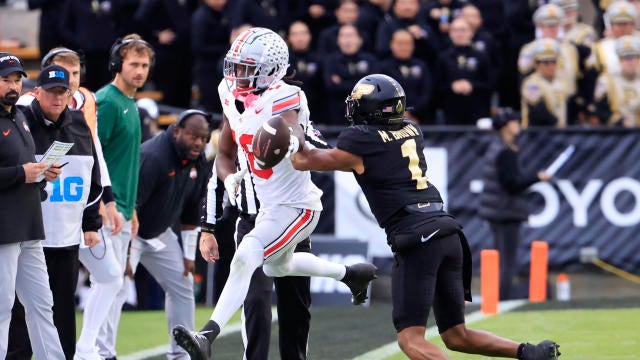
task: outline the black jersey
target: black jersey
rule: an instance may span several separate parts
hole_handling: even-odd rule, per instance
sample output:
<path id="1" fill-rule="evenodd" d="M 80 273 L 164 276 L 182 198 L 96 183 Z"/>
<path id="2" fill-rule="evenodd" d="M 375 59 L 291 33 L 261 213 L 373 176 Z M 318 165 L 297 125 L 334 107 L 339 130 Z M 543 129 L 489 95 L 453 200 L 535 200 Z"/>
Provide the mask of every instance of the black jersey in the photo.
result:
<path id="1" fill-rule="evenodd" d="M 391 128 L 385 126 L 359 125 L 346 128 L 341 133 L 338 139 L 337 148 L 362 157 L 365 171 L 361 174 L 354 174 L 380 226 L 386 229 L 392 216 L 407 205 L 419 203 L 442 202 L 439 191 L 429 182 L 426 176 L 427 165 L 423 151 L 424 143 L 422 132 L 418 126 L 406 119 L 399 127 Z"/>

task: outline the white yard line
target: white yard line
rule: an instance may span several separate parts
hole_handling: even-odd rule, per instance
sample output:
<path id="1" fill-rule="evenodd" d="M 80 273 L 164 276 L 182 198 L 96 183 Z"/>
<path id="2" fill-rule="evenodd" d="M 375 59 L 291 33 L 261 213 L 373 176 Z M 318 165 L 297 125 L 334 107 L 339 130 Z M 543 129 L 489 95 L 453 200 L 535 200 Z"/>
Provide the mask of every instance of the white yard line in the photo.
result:
<path id="1" fill-rule="evenodd" d="M 401 351 L 396 341 L 394 341 L 356 357 L 352 359 L 355 360 L 385 359 Z M 499 302 L 499 313 L 503 313 L 508 312 L 526 304 L 527 300 L 514 300 L 510 301 Z M 488 317 L 487 315 L 484 315 L 478 310 L 466 316 L 465 319 L 466 324 L 470 324 Z M 426 330 L 425 338 L 428 339 L 438 336 L 438 331 L 436 326 L 432 326 Z"/>
<path id="2" fill-rule="evenodd" d="M 118 356 L 118 359 L 123 360 L 143 360 L 148 358 L 162 355 L 166 353 L 169 347 L 169 344 L 166 344 L 158 346 L 152 348 L 146 349 L 133 353 L 121 356 Z M 241 322 L 236 322 L 226 325 L 221 331 L 219 337 L 223 337 L 227 335 L 241 331 Z M 278 316 L 277 311 L 272 307 L 272 322 L 277 322 Z"/>

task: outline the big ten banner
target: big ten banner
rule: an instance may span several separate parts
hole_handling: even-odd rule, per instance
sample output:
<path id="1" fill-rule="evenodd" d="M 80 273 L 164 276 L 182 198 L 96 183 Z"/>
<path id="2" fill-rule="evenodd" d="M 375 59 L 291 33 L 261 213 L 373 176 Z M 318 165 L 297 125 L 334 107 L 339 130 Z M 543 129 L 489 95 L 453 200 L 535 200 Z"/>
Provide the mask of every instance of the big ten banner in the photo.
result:
<path id="1" fill-rule="evenodd" d="M 340 263 L 346 265 L 350 265 L 367 261 L 367 251 L 368 243 L 362 241 L 342 239 L 338 240 L 332 237 L 323 238 L 312 234 L 312 246 L 311 251 L 319 257 L 329 261 Z M 311 277 L 311 281 L 310 288 L 312 296 L 312 303 L 315 305 L 333 306 L 340 305 L 351 305 L 351 293 L 348 287 L 344 283 L 330 278 L 320 277 Z M 368 299 L 364 306 L 368 306 L 369 302 Z"/>
<path id="2" fill-rule="evenodd" d="M 525 172 L 536 172 L 547 167 L 571 143 L 577 149 L 551 182 L 534 184 L 529 191 L 531 215 L 523 230 L 524 240 L 519 251 L 520 270 L 527 271 L 529 264 L 529 247 L 533 240 L 544 240 L 550 244 L 549 262 L 551 270 L 576 270 L 580 268 L 579 253 L 582 247 L 597 247 L 600 259 L 631 272 L 640 272 L 640 238 L 638 234 L 640 217 L 640 131 L 620 129 L 586 130 L 582 129 L 561 130 L 537 128 L 525 130 L 518 140 L 521 165 Z M 483 186 L 481 176 L 484 154 L 495 134 L 470 128 L 466 130 L 438 130 L 424 128 L 429 179 L 442 193 L 448 209 L 464 227 L 474 255 L 474 265 L 478 267 L 480 250 L 492 247 L 492 238 L 488 224 L 477 216 L 479 197 Z M 384 233 L 377 225 L 360 190 L 350 173 L 335 173 L 335 236 L 370 241 L 370 256 L 390 256 Z"/>

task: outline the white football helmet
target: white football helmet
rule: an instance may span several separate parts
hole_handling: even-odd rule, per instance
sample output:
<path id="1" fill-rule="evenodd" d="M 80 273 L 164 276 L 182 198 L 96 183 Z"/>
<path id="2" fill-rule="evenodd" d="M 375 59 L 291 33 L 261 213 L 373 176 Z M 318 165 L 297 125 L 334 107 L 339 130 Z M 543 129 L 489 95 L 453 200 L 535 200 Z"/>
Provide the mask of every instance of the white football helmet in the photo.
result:
<path id="1" fill-rule="evenodd" d="M 251 93 L 267 88 L 283 78 L 289 65 L 289 55 L 288 48 L 284 40 L 276 33 L 266 28 L 255 27 L 247 30 L 238 35 L 232 44 L 224 59 L 224 76 L 228 86 L 233 91 L 235 96 L 245 96 Z"/>

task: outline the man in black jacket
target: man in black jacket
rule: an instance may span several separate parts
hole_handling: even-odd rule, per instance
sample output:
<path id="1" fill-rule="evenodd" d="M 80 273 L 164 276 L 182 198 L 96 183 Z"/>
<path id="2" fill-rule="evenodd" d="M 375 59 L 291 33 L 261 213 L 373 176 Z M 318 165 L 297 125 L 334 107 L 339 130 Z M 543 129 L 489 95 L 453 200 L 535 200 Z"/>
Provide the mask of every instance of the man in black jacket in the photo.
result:
<path id="1" fill-rule="evenodd" d="M 204 148 L 209 140 L 211 131 L 210 115 L 198 110 L 187 110 L 181 114 L 176 124 L 160 135 L 146 141 L 141 147 L 141 160 L 137 202 L 138 219 L 140 225 L 138 235 L 131 243 L 130 258 L 131 267 L 135 272 L 138 262 L 142 264 L 162 287 L 165 292 L 165 311 L 170 330 L 178 324 L 193 329 L 195 306 L 193 288 L 193 276 L 195 269 L 195 255 L 198 235 L 196 227 L 199 222 L 199 202 L 205 195 L 207 181 L 210 172 L 204 156 Z M 176 359 L 188 358 L 186 351 L 178 346 L 171 336 L 167 358 Z M 181 233 L 182 249 L 172 226 L 178 223 L 182 225 Z"/>
<path id="2" fill-rule="evenodd" d="M 71 94 L 69 83 L 70 76 L 66 69 L 58 65 L 51 65 L 44 68 L 38 76 L 34 99 L 29 106 L 19 107 L 26 117 L 35 145 L 35 153 L 39 156 L 45 154 L 54 141 L 73 144 L 70 150 L 60 161 L 66 164 L 64 174 L 58 179 L 47 186 L 42 194 L 42 211 L 45 231 L 44 252 L 50 287 L 53 295 L 54 321 L 67 360 L 73 359 L 75 351 L 76 332 L 75 313 L 75 291 L 78 278 L 79 260 L 79 246 L 91 247 L 100 242 L 97 231 L 102 226 L 102 219 L 99 213 L 99 204 L 102 192 L 99 165 L 91 133 L 81 112 L 69 110 L 67 106 Z M 31 357 L 31 347 L 26 338 L 26 324 L 23 320 L 24 312 L 21 305 L 15 302 L 10 330 L 10 345 L 7 359 L 22 359 Z"/>
<path id="3" fill-rule="evenodd" d="M 54 168 L 49 168 L 49 164 L 35 162 L 35 147 L 25 116 L 14 107 L 22 89 L 22 77 L 26 75 L 19 59 L 10 53 L 0 53 L 0 144 L 0 231 L 3 235 L 0 239 L 0 282 L 3 288 L 0 294 L 0 358 L 5 358 L 8 344 L 8 332 L 15 295 L 24 303 L 29 315 L 29 332 L 36 358 L 49 359 L 64 359 L 57 331 L 53 323 L 52 307 L 53 301 L 47 275 L 41 241 L 45 238 L 40 198 L 42 186 L 38 179 L 43 173 L 48 181 L 55 181 L 62 170 Z"/>
<path id="4" fill-rule="evenodd" d="M 518 161 L 518 154 L 519 148 L 515 145 L 515 141 L 521 130 L 519 117 L 516 113 L 507 110 L 499 113 L 493 117 L 492 126 L 498 135 L 485 154 L 483 173 L 484 188 L 480 200 L 479 215 L 489 222 L 494 238 L 494 248 L 498 250 L 500 255 L 500 300 L 511 299 L 514 295 L 512 291 L 512 282 L 517 270 L 517 251 L 520 244 L 521 234 L 521 225 L 529 216 L 528 206 L 525 195 L 525 190 L 538 181 L 548 181 L 550 176 L 542 171 L 535 174 L 523 174 Z"/>

